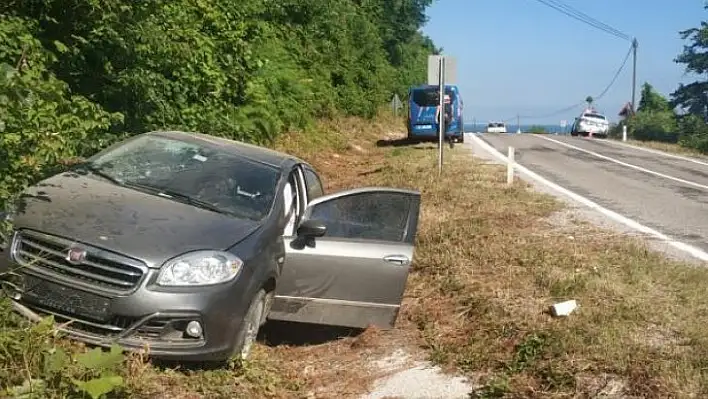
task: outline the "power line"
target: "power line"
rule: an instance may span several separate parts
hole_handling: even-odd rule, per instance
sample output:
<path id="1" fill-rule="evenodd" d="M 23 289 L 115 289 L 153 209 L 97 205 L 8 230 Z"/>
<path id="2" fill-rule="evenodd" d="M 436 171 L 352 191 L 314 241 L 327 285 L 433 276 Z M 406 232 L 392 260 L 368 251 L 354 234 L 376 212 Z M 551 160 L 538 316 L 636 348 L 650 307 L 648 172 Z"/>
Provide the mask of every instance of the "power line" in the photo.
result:
<path id="1" fill-rule="evenodd" d="M 603 97 L 609 90 L 614 84 L 626 65 L 627 62 L 634 48 L 634 45 L 631 45 L 622 63 L 618 69 L 610 83 L 608 85 L 598 96 L 594 97 L 594 99 L 599 99 Z"/>
<path id="2" fill-rule="evenodd" d="M 630 36 L 619 30 L 586 14 L 579 10 L 569 5 L 564 3 L 559 0 L 546 0 L 581 18 L 583 22 L 588 21 L 587 23 L 591 24 L 592 26 L 596 26 L 605 31 L 625 40 L 631 41 Z"/>
<path id="3" fill-rule="evenodd" d="M 624 69 L 631 54 L 634 48 L 633 44 L 629 49 L 622 62 L 620 66 L 614 75 L 610 82 L 601 93 L 593 98 L 595 100 L 602 98 L 611 88 L 615 83 L 621 73 Z M 560 114 L 568 112 L 586 103 L 583 101 L 545 115 L 529 116 L 521 115 L 520 117 L 524 119 L 537 119 L 551 117 Z M 505 122 L 513 120 L 517 118 L 517 116 L 515 116 L 504 120 Z"/>
<path id="4" fill-rule="evenodd" d="M 558 0 L 535 0 L 538 2 L 556 10 L 568 16 L 611 35 L 624 40 L 632 41 L 632 38 L 628 35 L 617 29 L 594 18 Z"/>

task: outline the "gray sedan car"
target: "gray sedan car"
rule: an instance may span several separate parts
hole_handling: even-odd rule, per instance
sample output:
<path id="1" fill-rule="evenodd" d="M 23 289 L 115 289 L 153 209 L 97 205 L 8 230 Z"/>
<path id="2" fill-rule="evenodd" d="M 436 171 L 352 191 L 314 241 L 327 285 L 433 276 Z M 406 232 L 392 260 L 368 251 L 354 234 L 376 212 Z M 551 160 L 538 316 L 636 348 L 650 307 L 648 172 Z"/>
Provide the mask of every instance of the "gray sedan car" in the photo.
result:
<path id="1" fill-rule="evenodd" d="M 69 337 L 94 345 L 109 346 L 115 342 L 132 351 L 147 348 L 153 357 L 182 361 L 222 361 L 234 356 L 247 358 L 260 326 L 268 319 L 364 328 L 368 326 L 393 327 L 398 314 L 412 258 L 421 196 L 415 191 L 387 188 L 362 188 L 325 195 L 319 177 L 310 165 L 292 156 L 251 145 L 201 134 L 178 132 L 148 132 L 115 145 L 64 172 L 26 189 L 15 209 L 7 214 L 14 230 L 0 246 L 0 282 L 18 312 L 34 321 L 51 314 Z"/>

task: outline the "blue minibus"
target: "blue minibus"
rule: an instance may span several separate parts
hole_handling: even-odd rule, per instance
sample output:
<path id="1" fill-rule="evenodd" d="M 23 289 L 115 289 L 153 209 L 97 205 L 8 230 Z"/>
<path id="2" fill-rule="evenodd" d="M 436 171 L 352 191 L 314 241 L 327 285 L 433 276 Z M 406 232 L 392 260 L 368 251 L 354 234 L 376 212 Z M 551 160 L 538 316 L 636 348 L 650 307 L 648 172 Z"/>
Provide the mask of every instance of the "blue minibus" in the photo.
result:
<path id="1" fill-rule="evenodd" d="M 409 88 L 409 109 L 407 123 L 408 137 L 409 141 L 417 141 L 438 139 L 439 119 L 435 120 L 439 104 L 439 86 L 433 85 L 423 85 Z M 445 85 L 445 108 L 446 120 L 445 139 L 457 142 L 464 142 L 463 101 L 457 86 L 453 85 Z"/>

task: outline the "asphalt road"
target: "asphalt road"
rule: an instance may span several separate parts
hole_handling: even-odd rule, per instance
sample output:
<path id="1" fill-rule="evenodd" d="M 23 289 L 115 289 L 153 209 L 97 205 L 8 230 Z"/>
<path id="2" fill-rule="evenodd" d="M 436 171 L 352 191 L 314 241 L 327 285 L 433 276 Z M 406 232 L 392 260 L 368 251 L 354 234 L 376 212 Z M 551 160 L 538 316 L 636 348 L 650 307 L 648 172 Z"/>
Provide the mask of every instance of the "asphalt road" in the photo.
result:
<path id="1" fill-rule="evenodd" d="M 552 182 L 594 201 L 604 207 L 692 246 L 708 252 L 708 159 L 693 158 L 696 162 L 632 148 L 598 139 L 590 139 L 556 135 L 509 134 L 505 135 L 481 134 L 481 138 L 506 156 L 509 145 L 515 148 L 517 162 Z"/>

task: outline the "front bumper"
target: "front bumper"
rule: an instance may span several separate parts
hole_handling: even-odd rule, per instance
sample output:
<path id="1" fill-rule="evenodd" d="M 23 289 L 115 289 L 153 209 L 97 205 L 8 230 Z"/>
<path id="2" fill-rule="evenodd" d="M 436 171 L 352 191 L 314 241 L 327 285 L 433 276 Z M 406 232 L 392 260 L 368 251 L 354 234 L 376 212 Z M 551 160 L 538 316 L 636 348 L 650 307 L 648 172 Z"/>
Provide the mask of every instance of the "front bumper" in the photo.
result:
<path id="1" fill-rule="evenodd" d="M 74 286 L 60 284 L 50 277 L 24 271 L 20 273 L 9 273 L 16 278 L 33 278 L 46 286 L 70 291 L 75 298 L 101 298 L 109 304 L 106 317 L 100 320 L 82 315 L 78 305 L 51 307 L 27 299 L 25 294 L 15 282 L 4 278 L 2 282 L 4 290 L 15 289 L 11 294 L 13 309 L 34 322 L 53 315 L 56 328 L 70 338 L 92 345 L 106 347 L 117 344 L 128 350 L 144 353 L 155 358 L 178 361 L 220 361 L 229 359 L 237 330 L 246 311 L 240 304 L 247 303 L 238 293 L 245 292 L 234 284 L 197 289 L 161 291 L 141 285 L 135 292 L 124 296 L 102 295 L 78 289 Z M 191 337 L 184 332 L 189 321 L 198 321 L 204 330 L 200 337 Z"/>

